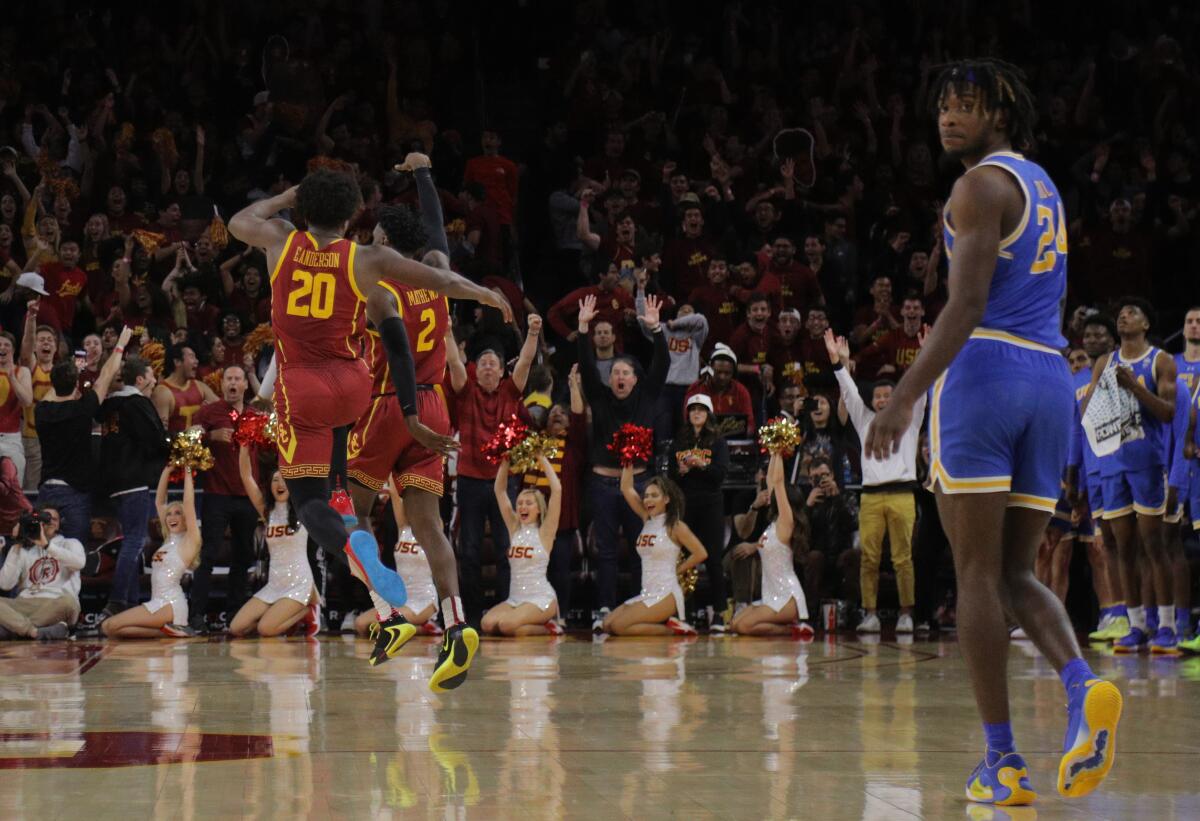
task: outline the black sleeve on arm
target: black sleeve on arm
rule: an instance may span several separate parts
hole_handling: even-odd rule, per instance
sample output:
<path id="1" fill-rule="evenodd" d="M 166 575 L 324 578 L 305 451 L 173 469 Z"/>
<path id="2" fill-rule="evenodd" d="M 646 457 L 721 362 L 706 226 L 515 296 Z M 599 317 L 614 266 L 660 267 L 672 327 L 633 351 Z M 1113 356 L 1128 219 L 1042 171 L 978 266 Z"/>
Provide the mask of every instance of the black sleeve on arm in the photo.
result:
<path id="1" fill-rule="evenodd" d="M 656 397 L 661 391 L 664 385 L 669 371 L 670 361 L 670 356 L 663 326 L 660 325 L 659 329 L 652 334 L 654 349 L 653 356 L 647 376 L 647 393 Z"/>
<path id="2" fill-rule="evenodd" d="M 721 489 L 728 470 L 730 458 L 728 445 L 723 437 L 718 436 L 711 447 L 712 452 L 711 463 L 706 471 L 717 490 Z"/>
<path id="3" fill-rule="evenodd" d="M 580 333 L 577 338 L 578 360 L 582 385 L 585 397 L 589 403 L 594 405 L 603 395 L 605 387 L 601 382 L 591 341 L 590 335 Z"/>
<path id="4" fill-rule="evenodd" d="M 405 416 L 417 416 L 415 365 L 408 342 L 407 333 L 403 320 L 394 316 L 383 320 L 379 328 L 381 337 L 384 344 L 392 379 L 400 406 Z"/>
<path id="5" fill-rule="evenodd" d="M 421 219 L 427 235 L 429 249 L 436 250 L 449 255 L 448 242 L 445 231 L 443 211 L 437 189 L 432 177 L 432 171 L 428 168 L 417 168 L 414 173 L 418 195 Z"/>

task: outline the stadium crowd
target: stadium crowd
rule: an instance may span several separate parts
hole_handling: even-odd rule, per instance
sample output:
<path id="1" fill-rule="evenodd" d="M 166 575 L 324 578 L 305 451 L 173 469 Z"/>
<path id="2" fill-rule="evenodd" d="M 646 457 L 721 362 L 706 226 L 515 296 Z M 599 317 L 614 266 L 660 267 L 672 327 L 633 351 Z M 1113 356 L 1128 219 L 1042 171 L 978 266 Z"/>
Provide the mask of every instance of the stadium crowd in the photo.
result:
<path id="1" fill-rule="evenodd" d="M 659 452 L 631 477 L 639 493 L 659 473 L 683 490 L 682 518 L 704 547 L 701 579 L 680 619 L 720 633 L 763 594 L 760 568 L 774 489 L 753 437 L 773 417 L 797 419 L 805 439 L 780 467 L 795 495 L 792 562 L 817 627 L 880 630 L 880 611 L 903 632 L 954 625 L 953 568 L 926 479 L 929 444 L 917 425 L 893 464 L 863 462 L 859 442 L 947 300 L 942 207 L 960 167 L 941 162 L 929 86 L 939 64 L 966 53 L 1002 56 L 1026 70 L 1041 110 L 1033 154 L 1049 171 L 1068 203 L 1070 263 L 1064 326 L 1073 367 L 1083 368 L 1120 341 L 1115 321 L 1126 305 L 1140 306 L 1159 345 L 1200 359 L 1197 217 L 1197 10 L 1128 3 L 1129 26 L 1101 32 L 1083 2 L 987 8 L 919 2 L 803 5 L 695 2 L 683 19 L 674 5 L 596 2 L 495 4 L 462 18 L 451 4 L 208 3 L 81 10 L 19 5 L 0 28 L 0 352 L 0 525 L 10 542 L 0 581 L 17 596 L 0 602 L 0 626 L 12 637 L 60 637 L 89 609 L 112 617 L 143 599 L 142 573 L 167 535 L 153 504 L 172 434 L 199 424 L 216 464 L 197 478 L 201 545 L 187 595 L 195 632 L 229 621 L 261 573 L 260 516 L 243 480 L 230 420 L 254 402 L 269 366 L 271 273 L 261 252 L 230 239 L 223 222 L 248 203 L 283 192 L 315 167 L 352 167 L 364 198 L 350 235 L 368 244 L 383 206 L 421 207 L 409 154 L 429 157 L 454 269 L 504 294 L 516 312 L 510 325 L 493 309 L 453 305 L 456 352 L 444 385 L 462 448 L 450 462 L 442 511 L 457 554 L 469 619 L 509 595 L 508 531 L 492 489 L 498 470 L 478 449 L 513 414 L 558 438 L 562 503 L 549 569 L 561 619 L 599 628 L 637 587 L 639 521 L 623 497 L 621 467 L 605 446 L 623 422 L 653 427 Z M 1066 503 L 1047 541 L 1043 571 L 1081 626 L 1097 618 L 1090 574 L 1078 510 Z M 342 564 L 312 555 L 329 614 L 369 609 Z M 403 521 L 377 515 L 382 544 L 395 544 Z M 1197 544 L 1186 527 L 1174 548 L 1184 569 Z M 548 487 L 548 478 L 536 472 L 512 477 L 509 487 Z"/>

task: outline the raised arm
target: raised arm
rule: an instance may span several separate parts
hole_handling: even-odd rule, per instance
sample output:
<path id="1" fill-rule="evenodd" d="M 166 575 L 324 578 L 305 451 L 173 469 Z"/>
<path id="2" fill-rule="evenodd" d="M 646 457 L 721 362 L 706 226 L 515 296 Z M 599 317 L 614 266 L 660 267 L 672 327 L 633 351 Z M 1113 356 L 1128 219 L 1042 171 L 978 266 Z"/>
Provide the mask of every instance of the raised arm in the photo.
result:
<path id="1" fill-rule="evenodd" d="M 778 514 L 776 521 L 776 536 L 785 545 L 790 545 L 795 523 L 794 515 L 786 492 L 787 488 L 783 465 L 783 460 L 778 452 L 771 455 L 767 473 L 767 482 L 776 503 Z"/>
<path id="2" fill-rule="evenodd" d="M 646 298 L 644 312 L 638 318 L 640 322 L 650 333 L 654 348 L 651 363 L 647 373 L 647 385 L 649 395 L 658 395 L 665 384 L 670 365 L 670 356 L 668 347 L 659 318 L 662 302 L 657 296 L 651 295 Z"/>
<path id="3" fill-rule="evenodd" d="M 607 388 L 602 384 L 596 365 L 595 353 L 588 335 L 590 322 L 594 319 L 597 313 L 595 306 L 597 298 L 593 295 L 589 295 L 579 301 L 579 311 L 577 331 L 577 347 L 583 391 L 589 402 L 595 403 Z"/>
<path id="4" fill-rule="evenodd" d="M 548 500 L 547 509 L 540 528 L 540 534 L 543 545 L 546 545 L 548 550 L 552 549 L 558 530 L 561 510 L 562 492 L 562 484 L 552 464 L 543 456 L 539 460 L 542 471 L 548 483 L 550 493 Z"/>
<path id="5" fill-rule="evenodd" d="M 625 500 L 632 510 L 644 521 L 648 518 L 640 495 L 637 491 L 634 482 L 632 465 L 625 465 L 622 469 L 620 480 L 620 489 Z"/>
<path id="6" fill-rule="evenodd" d="M 186 528 L 186 550 L 181 550 L 181 556 L 185 565 L 191 567 L 201 547 L 202 538 L 195 506 L 195 481 L 191 470 L 185 468 L 183 472 L 183 506 Z"/>
<path id="7" fill-rule="evenodd" d="M 390 247 L 378 245 L 362 246 L 357 254 L 355 276 L 361 292 L 368 293 L 380 278 L 392 279 L 413 287 L 428 289 L 455 299 L 471 300 L 500 310 L 506 323 L 512 322 L 512 308 L 501 294 L 469 280 L 451 271 L 432 267 L 402 256 Z"/>
<path id="8" fill-rule="evenodd" d="M 577 216 L 576 227 L 577 238 L 589 249 L 595 251 L 601 243 L 601 236 L 591 230 L 589 208 L 594 195 L 591 190 L 587 189 L 580 195 L 580 204 Z"/>
<path id="9" fill-rule="evenodd" d="M 584 414 L 586 407 L 583 395 L 581 380 L 579 369 L 579 364 L 575 362 L 572 366 L 568 376 L 568 381 L 570 400 L 570 412 L 573 414 Z"/>
<path id="10" fill-rule="evenodd" d="M 239 475 L 247 496 L 261 518 L 265 521 L 268 514 L 263 495 L 258 485 L 254 480 L 251 459 L 251 447 L 244 444 L 239 447 L 238 459 Z"/>
<path id="11" fill-rule="evenodd" d="M 19 365 L 32 369 L 36 361 L 34 350 L 35 346 L 37 322 L 40 304 L 40 299 L 35 298 L 27 303 L 27 307 L 20 346 L 20 352 Z"/>
<path id="12" fill-rule="evenodd" d="M 447 348 L 447 363 L 451 384 L 452 391 L 457 394 L 465 387 L 468 377 L 467 371 L 462 358 L 461 351 L 451 329 L 444 335 Z"/>
<path id="13" fill-rule="evenodd" d="M 13 390 L 16 394 L 21 407 L 27 407 L 34 404 L 31 373 L 29 369 L 23 366 L 14 366 L 8 375 Z"/>
<path id="14" fill-rule="evenodd" d="M 427 236 L 428 248 L 449 255 L 448 241 L 446 236 L 443 209 L 436 185 L 433 181 L 430 158 L 424 154 L 414 152 L 406 156 L 403 165 L 412 170 L 417 190 L 421 217 Z"/>
<path id="15" fill-rule="evenodd" d="M 164 520 L 166 506 L 168 502 L 168 490 L 171 474 L 174 469 L 170 464 L 167 464 L 162 471 L 157 487 L 155 498 L 155 502 L 156 514 L 160 521 Z"/>
<path id="16" fill-rule="evenodd" d="M 282 210 L 291 208 L 295 205 L 297 188 L 295 185 L 279 195 L 253 203 L 235 214 L 229 221 L 228 230 L 232 236 L 248 245 L 264 249 L 268 255 L 268 263 L 273 269 L 275 260 L 291 232 L 296 229 L 291 223 L 275 216 Z"/>
<path id="17" fill-rule="evenodd" d="M 498 507 L 510 536 L 517 531 L 519 524 L 511 503 L 508 497 L 509 461 L 506 455 L 500 462 L 494 484 L 494 494 L 496 498 Z"/>
<path id="18" fill-rule="evenodd" d="M 132 329 L 125 325 L 111 354 L 102 367 L 92 388 L 99 402 L 103 402 L 106 397 L 112 382 L 119 370 L 123 361 L 123 353 L 132 334 Z"/>
<path id="19" fill-rule="evenodd" d="M 512 377 L 514 384 L 520 392 L 524 392 L 530 370 L 538 352 L 540 335 L 542 327 L 542 318 L 536 314 L 528 316 L 526 338 L 514 367 Z"/>

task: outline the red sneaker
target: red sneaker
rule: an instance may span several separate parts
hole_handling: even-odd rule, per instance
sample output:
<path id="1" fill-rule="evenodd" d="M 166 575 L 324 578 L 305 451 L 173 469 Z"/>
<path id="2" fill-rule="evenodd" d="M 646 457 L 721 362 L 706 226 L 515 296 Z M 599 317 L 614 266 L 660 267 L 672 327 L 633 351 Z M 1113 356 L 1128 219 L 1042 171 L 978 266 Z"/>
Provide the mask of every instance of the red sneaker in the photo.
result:
<path id="1" fill-rule="evenodd" d="M 554 636 L 561 636 L 565 634 L 565 631 L 561 625 L 555 619 L 551 619 L 544 623 L 544 626 L 548 634 Z"/>
<path id="2" fill-rule="evenodd" d="M 792 638 L 798 640 L 812 640 L 815 635 L 814 629 L 806 622 L 800 622 L 792 625 Z"/>
<path id="3" fill-rule="evenodd" d="M 357 520 L 352 500 L 345 490 L 339 487 L 332 492 L 329 503 L 330 507 L 344 517 L 350 517 Z"/>
<path id="4" fill-rule="evenodd" d="M 670 617 L 665 623 L 670 630 L 677 635 L 698 635 L 696 628 L 686 622 L 674 617 Z"/>
<path id="5" fill-rule="evenodd" d="M 421 631 L 424 635 L 431 636 L 441 636 L 444 632 L 441 626 L 435 621 L 437 620 L 431 618 L 421 626 Z"/>
<path id="6" fill-rule="evenodd" d="M 320 616 L 319 603 L 315 602 L 309 604 L 304 616 L 301 621 L 304 629 L 302 634 L 306 637 L 315 637 L 320 631 Z"/>

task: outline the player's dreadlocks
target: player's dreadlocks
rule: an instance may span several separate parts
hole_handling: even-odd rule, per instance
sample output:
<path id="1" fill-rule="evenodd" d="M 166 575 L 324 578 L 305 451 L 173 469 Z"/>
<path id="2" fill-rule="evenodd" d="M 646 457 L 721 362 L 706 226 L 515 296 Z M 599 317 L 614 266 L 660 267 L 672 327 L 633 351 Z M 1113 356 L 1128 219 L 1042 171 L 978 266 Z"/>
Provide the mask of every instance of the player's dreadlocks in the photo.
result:
<path id="1" fill-rule="evenodd" d="M 1033 129 L 1037 118 L 1036 105 L 1023 71 L 1014 65 L 998 59 L 985 58 L 958 61 L 944 65 L 935 82 L 931 99 L 935 114 L 946 94 L 952 90 L 959 97 L 970 90 L 979 94 L 985 110 L 1001 110 L 1007 114 L 1009 136 L 1015 148 L 1024 151 L 1033 148 L 1035 144 Z"/>

